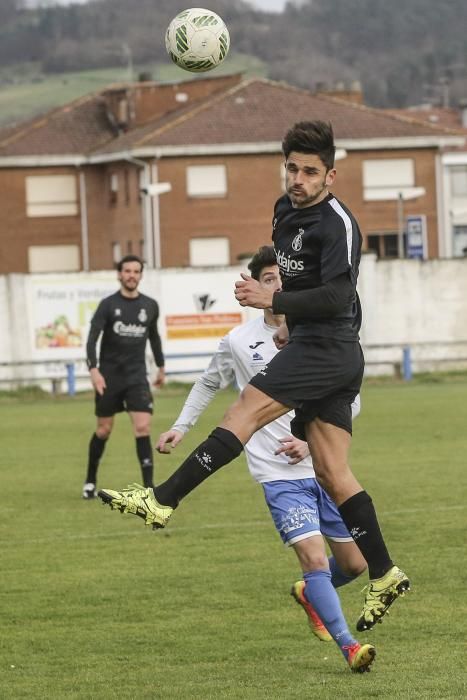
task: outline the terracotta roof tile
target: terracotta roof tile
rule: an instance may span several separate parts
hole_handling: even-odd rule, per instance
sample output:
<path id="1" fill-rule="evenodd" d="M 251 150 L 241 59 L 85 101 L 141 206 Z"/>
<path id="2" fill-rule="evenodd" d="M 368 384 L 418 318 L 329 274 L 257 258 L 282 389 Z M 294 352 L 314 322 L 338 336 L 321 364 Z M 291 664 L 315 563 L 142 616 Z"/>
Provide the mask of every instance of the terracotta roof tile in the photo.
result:
<path id="1" fill-rule="evenodd" d="M 438 107 L 422 107 L 417 108 L 395 109 L 384 110 L 390 114 L 418 121 L 427 122 L 437 126 L 459 130 L 460 129 L 467 131 L 462 125 L 460 112 L 458 109 Z"/>
<path id="2" fill-rule="evenodd" d="M 70 154 L 81 155 L 109 141 L 113 136 L 111 126 L 106 117 L 104 105 L 99 95 L 91 95 L 78 100 L 14 128 L 0 131 L 0 156 L 24 156 L 59 155 Z"/>
<path id="3" fill-rule="evenodd" d="M 460 109 L 437 107 L 422 107 L 418 109 L 414 108 L 395 110 L 384 110 L 387 112 L 395 115 L 399 117 L 409 119 L 418 122 L 423 122 L 433 124 L 440 127 L 455 129 L 466 136 L 466 143 L 462 146 L 455 146 L 457 147 L 447 146 L 441 150 L 445 152 L 467 152 L 467 128 L 462 125 L 462 119 Z"/>
<path id="4" fill-rule="evenodd" d="M 288 128 L 298 121 L 320 119 L 332 122 L 336 138 L 341 140 L 356 139 L 459 135 L 460 131 L 443 128 L 436 125 L 346 101 L 342 99 L 316 94 L 281 83 L 260 79 L 248 79 L 229 89 L 217 92 L 210 97 L 186 105 L 164 117 L 119 135 L 112 132 L 112 127 L 106 116 L 104 103 L 101 95 L 89 95 L 17 128 L 0 131 L 0 156 L 15 156 L 76 154 L 106 155 L 145 147 L 274 142 L 280 142 Z"/>
<path id="5" fill-rule="evenodd" d="M 198 105 L 173 114 L 168 118 L 126 135 L 108 145 L 105 151 L 118 151 L 122 145 L 126 148 L 146 147 L 237 143 L 280 142 L 286 131 L 296 121 L 318 119 L 331 121 L 337 139 L 359 139 L 393 137 L 412 137 L 454 134 L 458 132 L 404 118 L 333 97 L 318 95 L 283 84 L 252 78 L 225 92 L 217 94 Z"/>

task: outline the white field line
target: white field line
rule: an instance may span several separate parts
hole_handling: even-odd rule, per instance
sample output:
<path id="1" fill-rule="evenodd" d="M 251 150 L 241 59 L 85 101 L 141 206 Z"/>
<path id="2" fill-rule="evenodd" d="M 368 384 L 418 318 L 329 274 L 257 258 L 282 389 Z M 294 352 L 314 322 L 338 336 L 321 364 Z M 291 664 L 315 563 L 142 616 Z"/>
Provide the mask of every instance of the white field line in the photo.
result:
<path id="1" fill-rule="evenodd" d="M 154 531 L 150 527 L 145 528 L 141 522 L 142 530 L 127 529 L 123 531 L 119 530 L 112 530 L 108 532 L 90 533 L 55 533 L 45 537 L 15 540 L 11 538 L 5 539 L 0 539 L 0 545 L 16 547 L 20 544 L 43 544 L 60 541 L 93 540 L 140 536 L 141 531 L 145 530 L 158 538 L 169 537 L 178 533 L 195 532 L 206 530 L 242 530 L 254 528 L 270 528 L 274 526 L 269 519 L 259 521 L 255 520 L 241 523 L 221 522 L 195 526 L 175 527 L 164 530 L 164 532 Z M 379 518 L 413 514 L 426 512 L 426 508 L 413 508 L 378 512 Z M 431 512 L 438 512 L 459 511 L 467 508 L 467 504 L 460 504 L 439 507 L 431 509 Z"/>

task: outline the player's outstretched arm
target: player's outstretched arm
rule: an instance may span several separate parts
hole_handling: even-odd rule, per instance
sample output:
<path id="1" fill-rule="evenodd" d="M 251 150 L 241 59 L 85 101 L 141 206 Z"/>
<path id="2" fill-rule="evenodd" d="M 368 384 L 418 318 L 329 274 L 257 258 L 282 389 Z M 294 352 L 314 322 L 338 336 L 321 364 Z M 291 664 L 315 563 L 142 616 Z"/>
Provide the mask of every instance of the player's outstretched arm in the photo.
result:
<path id="1" fill-rule="evenodd" d="M 170 430 L 165 432 L 160 435 L 155 449 L 162 454 L 170 453 L 171 449 L 178 445 L 187 431 L 195 424 L 199 417 L 212 400 L 218 391 L 231 383 L 234 378 L 233 359 L 228 335 L 220 340 L 218 349 L 203 374 L 197 379 L 188 396 L 177 419 Z"/>
<path id="2" fill-rule="evenodd" d="M 159 453 L 163 454 L 167 454 L 181 442 L 184 436 L 183 432 L 173 428 L 168 431 L 161 433 L 159 437 L 155 448 Z"/>

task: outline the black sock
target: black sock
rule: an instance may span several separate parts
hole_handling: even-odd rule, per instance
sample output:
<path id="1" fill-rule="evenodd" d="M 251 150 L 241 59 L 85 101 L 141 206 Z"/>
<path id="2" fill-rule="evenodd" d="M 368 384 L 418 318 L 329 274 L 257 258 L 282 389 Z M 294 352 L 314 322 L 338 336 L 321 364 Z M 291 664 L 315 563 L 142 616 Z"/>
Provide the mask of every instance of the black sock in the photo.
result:
<path id="1" fill-rule="evenodd" d="M 153 459 L 151 443 L 149 435 L 135 438 L 137 455 L 140 463 L 143 483 L 145 487 L 153 487 Z"/>
<path id="2" fill-rule="evenodd" d="M 155 497 L 161 503 L 175 508 L 182 499 L 208 477 L 223 466 L 227 464 L 241 454 L 243 446 L 239 439 L 230 431 L 217 426 L 206 440 L 197 447 L 174 473 L 162 484 L 154 488 Z"/>
<path id="3" fill-rule="evenodd" d="M 393 565 L 380 530 L 372 500 L 366 491 L 362 491 L 347 499 L 338 509 L 344 522 L 368 564 L 369 574 L 370 579 L 379 578 L 385 574 Z"/>
<path id="4" fill-rule="evenodd" d="M 106 445 L 107 438 L 100 438 L 94 432 L 89 444 L 88 461 L 88 465 L 86 481 L 88 483 L 96 483 L 98 466 Z"/>

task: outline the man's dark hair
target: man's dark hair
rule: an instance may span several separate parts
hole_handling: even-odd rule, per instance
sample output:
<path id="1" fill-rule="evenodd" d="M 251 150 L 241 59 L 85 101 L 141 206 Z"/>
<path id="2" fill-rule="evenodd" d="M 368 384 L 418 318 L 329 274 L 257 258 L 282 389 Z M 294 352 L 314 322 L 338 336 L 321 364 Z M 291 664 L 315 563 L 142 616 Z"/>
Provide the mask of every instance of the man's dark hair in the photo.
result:
<path id="1" fill-rule="evenodd" d="M 334 137 L 331 123 L 316 120 L 311 122 L 298 122 L 287 132 L 282 143 L 282 149 L 286 160 L 291 152 L 317 154 L 329 172 L 334 166 L 335 152 Z"/>
<path id="2" fill-rule="evenodd" d="M 248 265 L 248 269 L 250 270 L 252 278 L 258 280 L 263 269 L 277 264 L 276 254 L 273 246 L 261 246 Z"/>
<path id="3" fill-rule="evenodd" d="M 141 272 L 143 271 L 144 265 L 143 260 L 139 257 L 135 255 L 125 255 L 116 265 L 118 272 L 121 272 L 124 264 L 127 263 L 132 262 L 136 262 L 140 264 L 141 266 Z"/>

